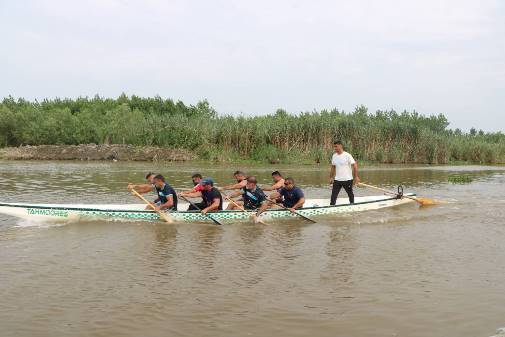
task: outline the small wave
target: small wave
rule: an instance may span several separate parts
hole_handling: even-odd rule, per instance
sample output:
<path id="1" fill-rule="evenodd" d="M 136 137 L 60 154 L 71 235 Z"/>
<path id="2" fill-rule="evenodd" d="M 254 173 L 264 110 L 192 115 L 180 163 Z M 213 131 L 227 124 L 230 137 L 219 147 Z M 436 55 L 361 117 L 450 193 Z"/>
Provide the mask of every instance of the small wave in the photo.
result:
<path id="1" fill-rule="evenodd" d="M 68 221 L 60 222 L 56 222 L 44 221 L 29 219 L 19 219 L 15 224 L 14 226 L 23 228 L 34 227 L 43 228 L 58 227 L 67 225 L 69 223 Z"/>
<path id="2" fill-rule="evenodd" d="M 505 327 L 501 327 L 503 328 L 498 328 L 495 335 L 489 337 L 505 337 Z"/>

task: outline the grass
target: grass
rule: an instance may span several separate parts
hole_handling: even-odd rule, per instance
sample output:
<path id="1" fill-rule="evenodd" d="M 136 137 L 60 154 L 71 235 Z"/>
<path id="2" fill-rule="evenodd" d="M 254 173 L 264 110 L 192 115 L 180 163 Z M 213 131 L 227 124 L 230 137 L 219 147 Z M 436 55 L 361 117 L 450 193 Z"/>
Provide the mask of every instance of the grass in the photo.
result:
<path id="1" fill-rule="evenodd" d="M 473 129 L 468 133 L 448 128 L 449 122 L 442 114 L 426 116 L 413 112 L 377 111 L 371 114 L 364 106 L 358 106 L 353 112 L 347 113 L 336 109 L 290 114 L 280 109 L 272 114 L 252 117 L 220 115 L 205 100 L 189 107 L 183 103 L 157 97 L 149 98 L 123 95 L 115 99 L 98 97 L 89 98 L 44 100 L 40 102 L 7 97 L 0 104 L 0 146 L 38 145 L 47 144 L 83 144 L 87 143 L 108 144 L 115 143 L 142 146 L 159 146 L 192 150 L 203 160 L 219 162 L 230 162 L 251 161 L 267 163 L 316 162 L 327 163 L 332 153 L 332 141 L 337 138 L 343 140 L 347 148 L 358 160 L 382 163 L 406 163 L 443 164 L 451 162 L 486 163 L 505 163 L 505 135 L 501 133 L 486 133 Z"/>

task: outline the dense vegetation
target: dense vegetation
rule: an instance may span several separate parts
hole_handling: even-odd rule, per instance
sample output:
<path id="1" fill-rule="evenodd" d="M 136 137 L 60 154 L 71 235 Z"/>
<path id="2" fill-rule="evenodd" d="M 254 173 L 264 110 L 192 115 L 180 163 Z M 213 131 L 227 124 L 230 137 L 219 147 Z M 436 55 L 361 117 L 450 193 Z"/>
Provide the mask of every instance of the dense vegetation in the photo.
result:
<path id="1" fill-rule="evenodd" d="M 157 97 L 149 98 L 122 95 L 116 99 L 100 98 L 57 99 L 31 102 L 23 99 L 5 98 L 0 104 L 0 146 L 9 146 L 51 144 L 122 143 L 137 145 L 156 145 L 194 150 L 201 158 L 221 161 L 243 159 L 251 159 L 260 161 L 283 162 L 298 160 L 327 161 L 332 150 L 332 141 L 336 138 L 342 139 L 357 159 L 389 163 L 444 163 L 455 161 L 482 163 L 505 163 L 505 135 L 501 133 L 486 133 L 472 129 L 469 133 L 448 129 L 449 123 L 443 115 L 433 116 L 424 116 L 414 112 L 378 111 L 370 114 L 364 106 L 357 107 L 353 113 L 345 113 L 336 109 L 302 113 L 297 115 L 289 114 L 282 109 L 271 115 L 250 117 L 242 116 L 221 116 L 204 100 L 194 106 Z"/>

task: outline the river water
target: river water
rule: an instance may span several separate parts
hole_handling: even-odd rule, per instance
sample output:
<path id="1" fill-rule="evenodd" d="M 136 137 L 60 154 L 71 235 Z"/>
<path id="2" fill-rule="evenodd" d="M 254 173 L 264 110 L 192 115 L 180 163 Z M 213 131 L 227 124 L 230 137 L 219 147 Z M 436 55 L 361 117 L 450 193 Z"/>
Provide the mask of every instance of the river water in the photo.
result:
<path id="1" fill-rule="evenodd" d="M 445 200 L 447 204 L 423 208 L 410 204 L 396 208 L 343 216 L 318 218 L 318 224 L 309 224 L 301 220 L 272 222 L 267 226 L 243 223 L 220 226 L 200 224 L 173 224 L 126 221 L 97 221 L 51 225 L 24 221 L 0 215 L 0 336 L 278 336 L 489 336 L 505 324 L 505 167 L 459 166 L 430 167 L 382 166 L 361 169 L 363 181 L 390 188 L 400 184 L 420 195 Z M 174 187 L 189 187 L 190 174 L 198 170 L 220 182 L 231 182 L 231 173 L 239 167 L 233 165 L 200 167 L 195 164 L 40 162 L 2 161 L 0 165 L 0 201 L 39 202 L 139 203 L 124 190 L 128 182 L 141 182 L 146 171 L 162 172 Z M 283 173 L 294 177 L 309 197 L 329 197 L 326 167 L 280 166 Z M 241 167 L 266 184 L 274 167 Z M 450 184 L 447 179 L 450 174 L 466 174 L 474 178 L 470 184 Z M 375 191 L 359 189 L 357 195 L 376 195 Z"/>

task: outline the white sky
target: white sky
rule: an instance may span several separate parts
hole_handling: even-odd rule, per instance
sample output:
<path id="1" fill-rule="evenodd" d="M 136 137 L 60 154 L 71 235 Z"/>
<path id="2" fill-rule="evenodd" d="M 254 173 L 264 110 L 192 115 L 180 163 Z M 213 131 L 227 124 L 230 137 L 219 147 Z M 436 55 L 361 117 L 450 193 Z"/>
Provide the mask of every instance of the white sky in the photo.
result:
<path id="1" fill-rule="evenodd" d="M 221 113 L 267 114 L 283 108 L 292 113 L 335 107 L 349 111 L 362 103 L 372 111 L 377 109 L 416 110 L 424 114 L 444 113 L 451 122 L 451 127 L 467 129 L 473 126 L 489 131 L 505 131 L 505 1 L 479 0 L 418 0 L 296 1 L 148 0 L 140 1 L 118 0 L 0 0 L 0 97 L 11 95 L 31 99 L 101 95 L 114 98 L 122 93 L 150 96 L 159 95 L 192 104 L 205 98 Z"/>

